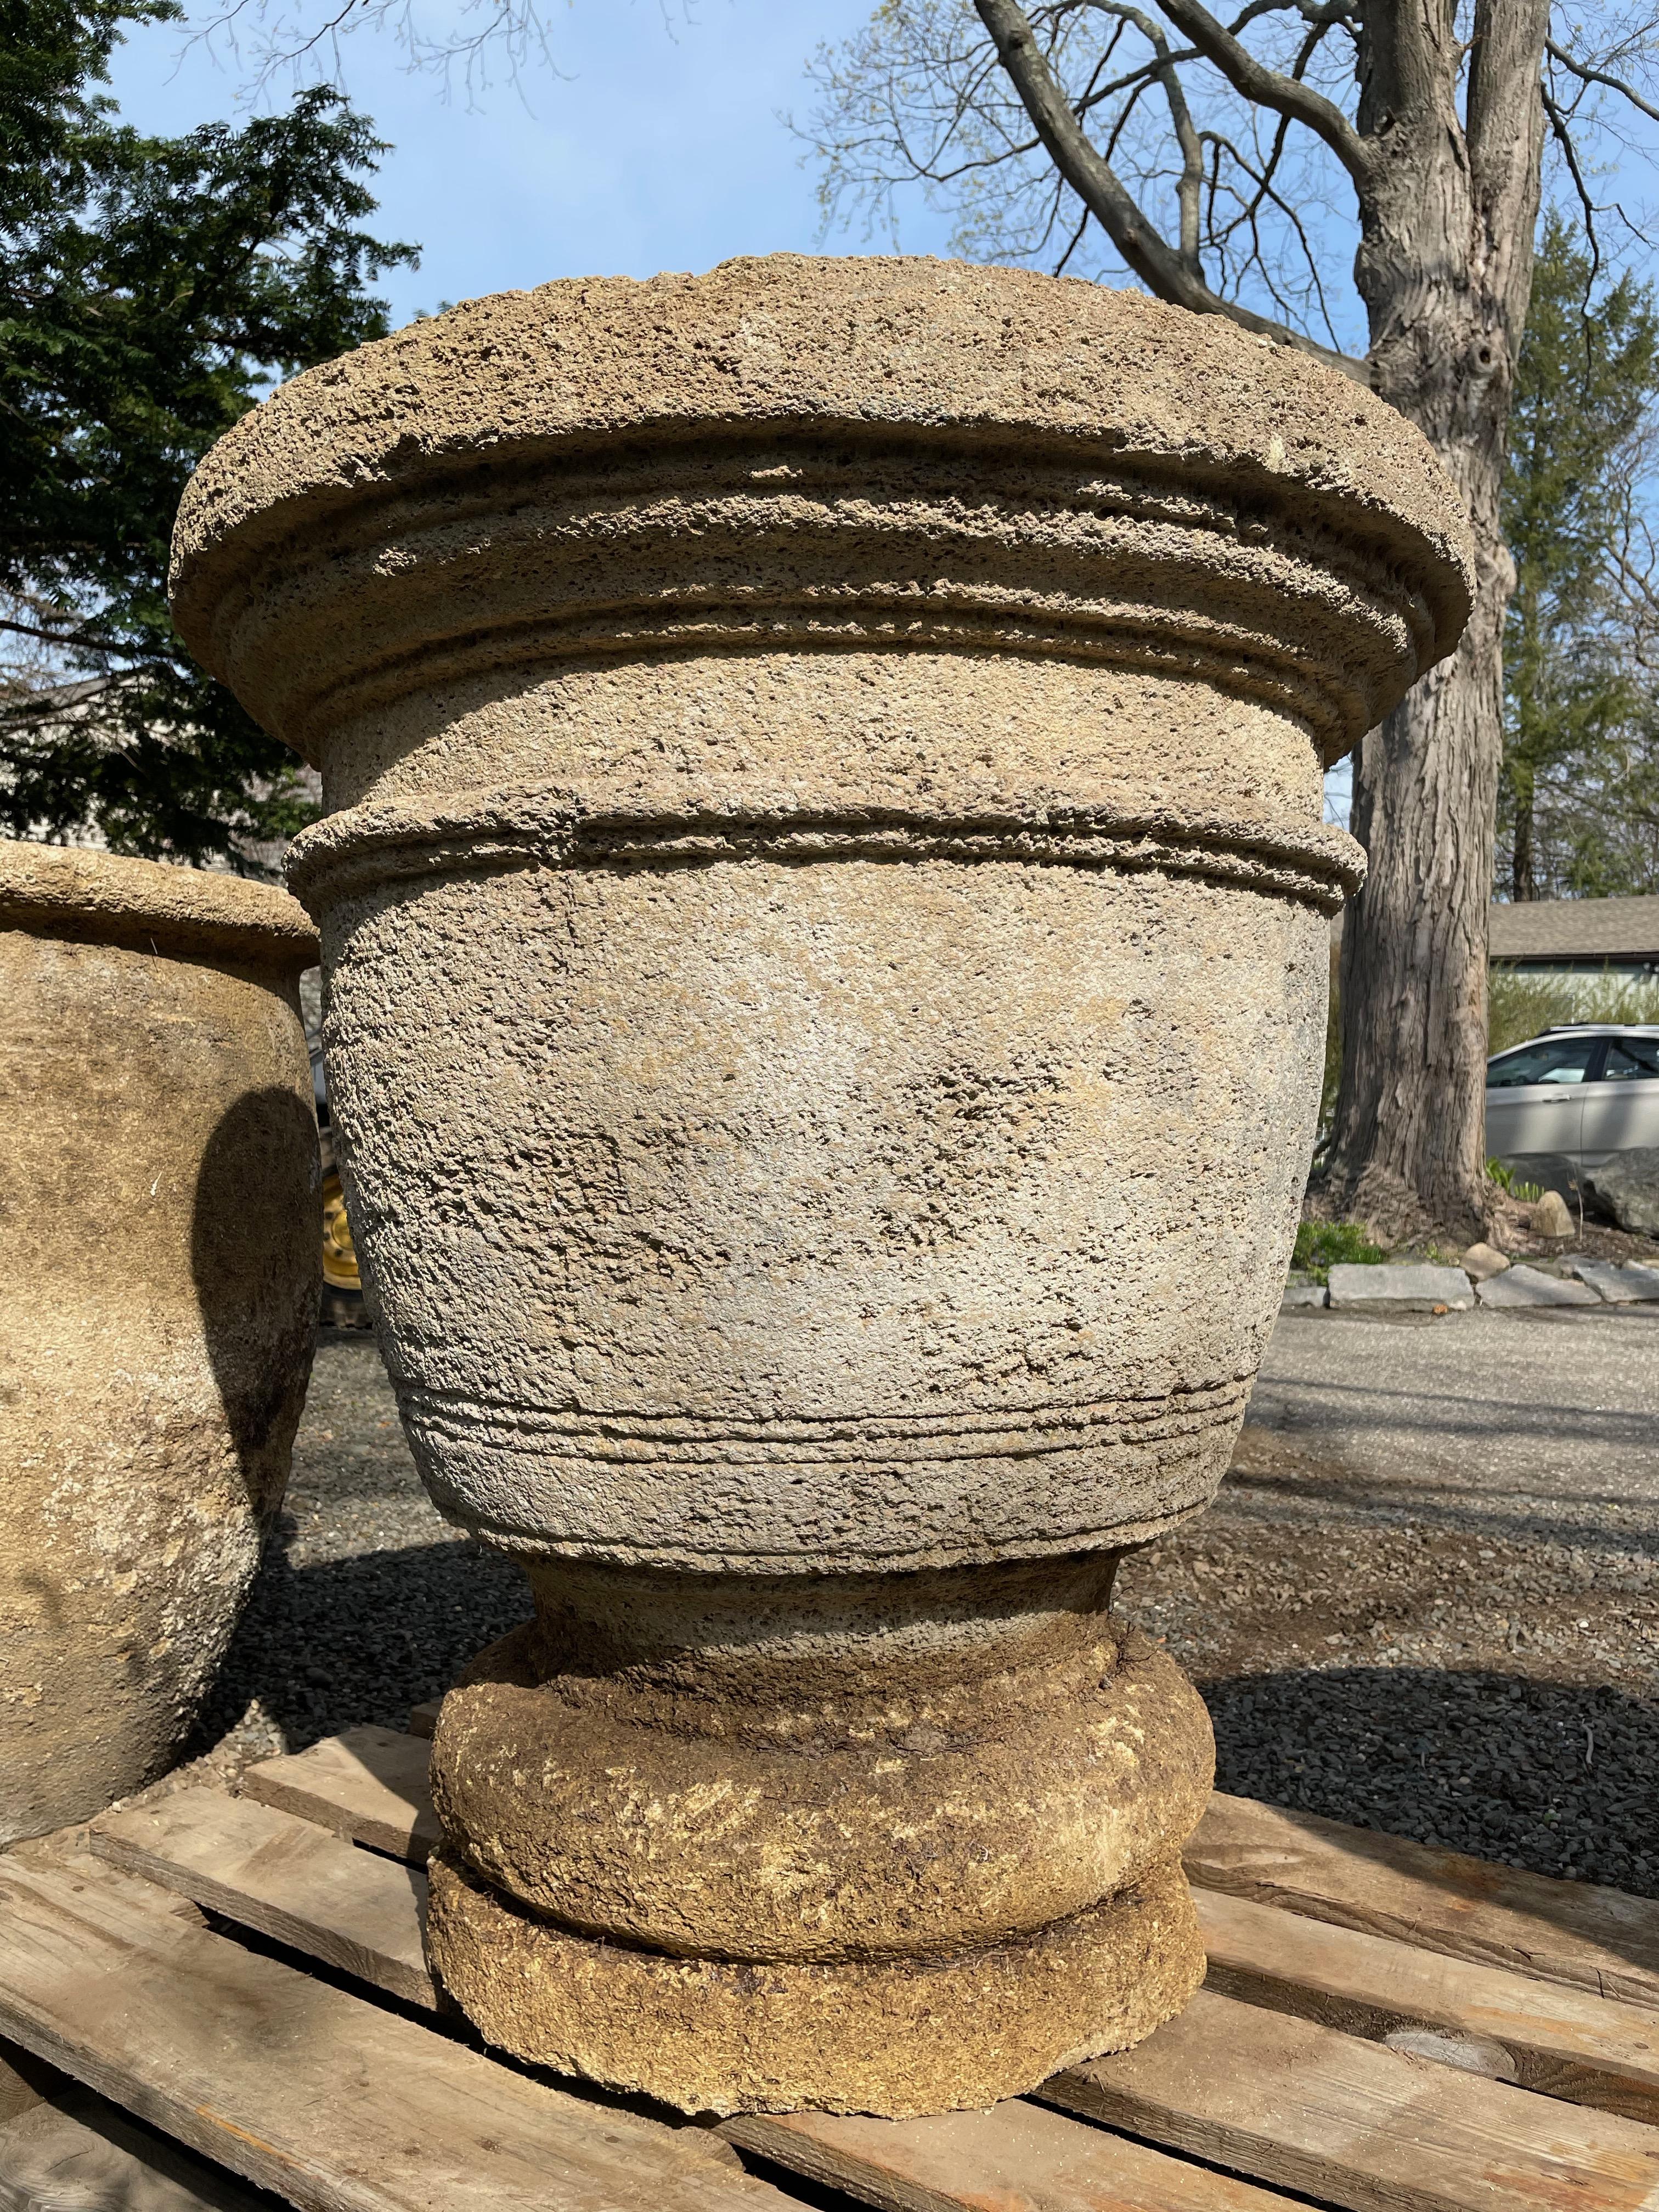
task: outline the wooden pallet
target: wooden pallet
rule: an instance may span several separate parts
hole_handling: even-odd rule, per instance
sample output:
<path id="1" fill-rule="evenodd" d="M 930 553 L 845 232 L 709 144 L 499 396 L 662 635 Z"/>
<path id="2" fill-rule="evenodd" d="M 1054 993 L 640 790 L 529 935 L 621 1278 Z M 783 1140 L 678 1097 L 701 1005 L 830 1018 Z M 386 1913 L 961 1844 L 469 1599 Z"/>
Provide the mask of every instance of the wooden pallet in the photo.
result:
<path id="1" fill-rule="evenodd" d="M 1659 1904 L 1533 1876 L 1218 1796 L 1188 1854 L 1212 1963 L 1209 1981 L 1183 2015 L 1136 2051 L 1080 2066 L 994 2110 L 905 2123 L 801 2113 L 698 2125 L 490 2057 L 435 1993 L 422 1956 L 423 1858 L 435 1833 L 420 1737 L 362 1729 L 247 1771 L 240 1796 L 199 1786 L 94 1822 L 90 1852 L 33 1846 L 0 1859 L 0 2026 L 20 2071 L 0 2070 L 0 2212 L 282 2212 L 269 2195 L 307 2212 L 784 2212 L 835 2191 L 889 2212 L 1263 2212 L 1306 2203 L 1364 2212 L 1659 2212 Z"/>

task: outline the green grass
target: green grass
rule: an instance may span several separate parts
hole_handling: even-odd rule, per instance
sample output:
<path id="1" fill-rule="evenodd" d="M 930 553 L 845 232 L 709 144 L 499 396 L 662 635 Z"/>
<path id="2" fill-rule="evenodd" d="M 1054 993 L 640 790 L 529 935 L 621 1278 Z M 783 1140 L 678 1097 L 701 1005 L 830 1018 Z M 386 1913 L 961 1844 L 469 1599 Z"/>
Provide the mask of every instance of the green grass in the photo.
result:
<path id="1" fill-rule="evenodd" d="M 1381 1262 L 1385 1257 L 1383 1250 L 1370 1241 L 1370 1231 L 1362 1224 L 1348 1221 L 1318 1221 L 1304 1219 L 1297 1226 L 1291 1267 L 1322 1285 L 1328 1284 L 1330 1267 L 1335 1264 Z"/>

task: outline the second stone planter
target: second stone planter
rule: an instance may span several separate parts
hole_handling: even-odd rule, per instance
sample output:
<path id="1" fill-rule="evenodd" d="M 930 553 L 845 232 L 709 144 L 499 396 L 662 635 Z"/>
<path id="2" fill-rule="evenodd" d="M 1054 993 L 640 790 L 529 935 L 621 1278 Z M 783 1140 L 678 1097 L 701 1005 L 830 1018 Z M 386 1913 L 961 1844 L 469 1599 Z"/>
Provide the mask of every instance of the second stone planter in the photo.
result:
<path id="1" fill-rule="evenodd" d="M 1321 823 L 1321 773 L 1455 641 L 1468 605 L 1464 522 L 1423 441 L 1378 401 L 1299 356 L 1136 298 L 1013 270 L 781 258 L 688 278 L 561 284 L 462 307 L 295 381 L 223 441 L 193 481 L 177 534 L 176 617 L 198 651 L 265 723 L 322 766 L 330 817 L 300 841 L 289 879 L 323 926 L 330 1091 L 367 1291 L 421 1472 L 446 1513 L 526 1563 L 536 1613 L 446 1700 L 433 1756 L 447 1844 L 434 1863 L 429 1945 L 442 1978 L 489 2038 L 526 2057 L 700 2109 L 822 2106 L 896 2113 L 988 2104 L 1081 2056 L 1133 2043 L 1182 2006 L 1203 1965 L 1178 1856 L 1211 1782 L 1207 1719 L 1173 1662 L 1109 1611 L 1116 1559 L 1203 1507 L 1224 1470 L 1279 1296 L 1320 1093 L 1330 914 L 1359 878 L 1358 848 Z"/>
<path id="2" fill-rule="evenodd" d="M 307 917 L 282 890 L 219 874 L 82 850 L 0 841 L 0 1209 L 6 1252 L 0 1298 L 0 1845 L 86 1818 L 162 1772 L 192 1726 L 227 1648 L 283 1492 L 312 1361 L 319 1290 L 319 1146 L 296 985 L 317 950 Z"/>

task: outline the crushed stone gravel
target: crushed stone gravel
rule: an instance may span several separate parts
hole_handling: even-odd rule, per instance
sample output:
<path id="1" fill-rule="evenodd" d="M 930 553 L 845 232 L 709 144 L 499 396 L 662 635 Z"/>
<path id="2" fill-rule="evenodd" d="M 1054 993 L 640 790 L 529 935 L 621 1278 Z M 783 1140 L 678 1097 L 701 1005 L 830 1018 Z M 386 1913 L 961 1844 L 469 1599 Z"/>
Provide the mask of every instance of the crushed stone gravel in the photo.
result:
<path id="1" fill-rule="evenodd" d="M 1200 1682 L 1215 1722 L 1220 1788 L 1535 1870 L 1659 1896 L 1659 1489 L 1650 1456 L 1602 1412 L 1584 1421 L 1565 1498 L 1534 1478 L 1516 1492 L 1504 1488 L 1504 1455 L 1523 1462 L 1527 1410 L 1488 1418 L 1484 1480 L 1458 1480 L 1456 1456 L 1420 1464 L 1380 1413 L 1322 1431 L 1318 1367 L 1328 1347 L 1276 1340 L 1229 1479 L 1211 1511 L 1123 1563 L 1117 1603 L 1160 1637 Z M 515 1566 L 444 1523 L 419 1486 L 372 1338 L 337 1329 L 323 1334 L 284 1511 L 191 1753 L 220 1773 L 361 1723 L 404 1727 L 410 1706 L 441 1694 L 476 1651 L 528 1615 L 528 1589 Z M 1536 1326 L 1469 1316 L 1467 1353 L 1443 1338 L 1434 1346 L 1442 1379 L 1467 1358 L 1473 1398 L 1500 1329 Z M 1552 1413 L 1574 1403 L 1571 1340 L 1543 1336 Z M 1352 1329 L 1340 1357 L 1364 1365 L 1360 1324 L 1301 1320 L 1279 1328 Z M 1403 1339 L 1383 1345 L 1398 1366 L 1419 1357 Z"/>

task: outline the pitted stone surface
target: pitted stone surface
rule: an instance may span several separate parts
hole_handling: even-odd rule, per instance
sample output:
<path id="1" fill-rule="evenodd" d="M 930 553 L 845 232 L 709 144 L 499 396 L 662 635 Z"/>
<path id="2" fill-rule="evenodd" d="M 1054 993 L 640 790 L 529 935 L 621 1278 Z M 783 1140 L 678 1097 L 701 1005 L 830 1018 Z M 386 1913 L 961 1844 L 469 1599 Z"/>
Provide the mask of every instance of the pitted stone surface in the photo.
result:
<path id="1" fill-rule="evenodd" d="M 83 1818 L 160 1772 L 187 1730 L 222 1655 L 283 1490 L 311 1361 L 319 1273 L 319 1149 L 296 982 L 317 951 L 303 913 L 283 893 L 234 879 L 95 853 L 0 844 L 0 1199 L 9 1258 L 0 1290 L 0 1844 Z"/>
<path id="2" fill-rule="evenodd" d="M 1202 1702 L 1163 1650 L 1129 1630 L 1117 1649 L 1095 1638 L 1045 1665 L 913 1689 L 893 1662 L 878 1693 L 801 1705 L 714 1702 L 667 1687 L 561 1672 L 544 1681 L 520 1638 L 485 1656 L 445 1702 L 433 1751 L 434 1792 L 447 1828 L 475 1871 L 536 1912 L 573 1929 L 671 1952 L 765 1960 L 933 1954 L 988 1945 L 1069 1917 L 1166 1862 L 1200 1818 L 1212 1783 L 1213 1747 Z"/>
<path id="3" fill-rule="evenodd" d="M 1206 883 L 1018 863 L 930 862 L 459 872 L 329 910 L 331 1099 L 347 1151 L 351 1218 L 417 1465 L 449 1516 L 514 1549 L 721 1572 L 930 1566 L 1139 1541 L 1206 1503 L 1221 1476 L 1277 1304 L 1316 1109 L 1328 951 L 1316 908 Z M 465 1160 L 478 1201 L 455 1203 L 456 1161 Z"/>
<path id="4" fill-rule="evenodd" d="M 937 2109 L 1026 2089 L 1068 2056 L 1135 2040 L 1183 2002 L 1202 1967 L 1175 1866 L 1210 1772 L 1205 1717 L 1159 1656 L 1123 1643 L 1106 1607 L 1114 1559 L 1204 1506 L 1224 1469 L 1284 1281 L 1318 1109 L 1331 914 L 1361 878 L 1359 848 L 1321 822 L 1322 772 L 1455 643 L 1468 605 L 1468 526 L 1418 433 L 1347 381 L 1204 319 L 1024 271 L 782 257 L 688 278 L 566 283 L 467 306 L 295 381 L 237 428 L 194 476 L 175 537 L 176 618 L 204 660 L 322 772 L 330 817 L 297 841 L 289 881 L 322 925 L 331 1099 L 367 1293 L 418 1467 L 444 1513 L 526 1562 L 538 1614 L 445 1705 L 434 1768 L 452 1849 L 434 1875 L 433 1956 L 483 2031 L 521 2054 L 692 2106 Z"/>
<path id="5" fill-rule="evenodd" d="M 1076 1917 L 996 1948 L 932 1957 L 765 1964 L 668 1955 L 583 1940 L 514 1906 L 475 1878 L 445 1848 L 431 1861 L 428 1952 L 444 1984 L 490 2043 L 526 2059 L 699 2112 L 832 2110 L 903 2116 L 987 2106 L 1087 2057 L 1132 2046 L 1180 2010 L 1202 1980 L 1206 1966 L 1193 1899 L 1176 1860 Z"/>

